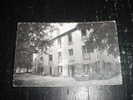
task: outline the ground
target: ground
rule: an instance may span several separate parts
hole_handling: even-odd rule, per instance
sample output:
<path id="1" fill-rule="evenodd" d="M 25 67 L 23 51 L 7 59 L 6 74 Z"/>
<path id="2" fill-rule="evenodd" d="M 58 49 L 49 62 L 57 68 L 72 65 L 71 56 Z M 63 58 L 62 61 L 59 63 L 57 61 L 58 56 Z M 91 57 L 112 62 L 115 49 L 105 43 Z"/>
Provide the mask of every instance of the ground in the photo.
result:
<path id="1" fill-rule="evenodd" d="M 73 78 L 63 77 L 57 77 L 47 76 L 37 75 L 29 73 L 23 73 L 21 74 L 14 74 L 13 85 L 13 86 L 18 87 L 57 87 L 72 86 L 83 86 L 98 85 L 115 85 L 122 84 L 122 79 L 121 74 L 118 75 L 110 79 L 106 80 L 97 80 L 81 81 L 77 81 Z"/>

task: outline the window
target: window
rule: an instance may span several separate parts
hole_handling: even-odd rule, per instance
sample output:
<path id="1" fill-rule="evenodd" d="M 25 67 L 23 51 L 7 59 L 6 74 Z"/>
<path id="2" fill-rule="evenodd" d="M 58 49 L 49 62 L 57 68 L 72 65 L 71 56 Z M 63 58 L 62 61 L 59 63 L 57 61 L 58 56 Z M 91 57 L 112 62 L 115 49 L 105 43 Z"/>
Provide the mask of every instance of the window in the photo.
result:
<path id="1" fill-rule="evenodd" d="M 58 44 L 61 49 L 61 38 L 58 39 Z"/>
<path id="2" fill-rule="evenodd" d="M 86 32 L 85 28 L 84 30 L 81 30 L 81 35 L 82 37 L 87 35 Z"/>
<path id="3" fill-rule="evenodd" d="M 86 46 L 82 46 L 82 52 L 83 54 L 87 54 L 88 52 L 87 47 Z"/>
<path id="4" fill-rule="evenodd" d="M 89 48 L 86 48 L 88 47 L 84 45 L 83 47 L 82 45 L 82 54 L 84 59 L 88 59 L 89 58 L 90 60 Z"/>
<path id="5" fill-rule="evenodd" d="M 89 64 L 84 64 L 83 67 L 83 71 L 84 73 L 88 73 L 89 68 Z"/>
<path id="6" fill-rule="evenodd" d="M 40 60 L 41 61 L 43 61 L 43 57 L 41 55 Z"/>
<path id="7" fill-rule="evenodd" d="M 49 61 L 52 61 L 53 58 L 52 55 L 49 55 Z"/>
<path id="8" fill-rule="evenodd" d="M 68 51 L 70 56 L 73 56 L 73 49 L 69 49 Z"/>
<path id="9" fill-rule="evenodd" d="M 68 34 L 68 38 L 69 44 L 72 43 L 72 34 L 70 34 L 72 33 Z"/>
<path id="10" fill-rule="evenodd" d="M 61 63 L 62 57 L 62 56 L 61 52 L 58 52 L 58 63 Z"/>
<path id="11" fill-rule="evenodd" d="M 58 66 L 58 72 L 62 72 L 62 66 Z"/>

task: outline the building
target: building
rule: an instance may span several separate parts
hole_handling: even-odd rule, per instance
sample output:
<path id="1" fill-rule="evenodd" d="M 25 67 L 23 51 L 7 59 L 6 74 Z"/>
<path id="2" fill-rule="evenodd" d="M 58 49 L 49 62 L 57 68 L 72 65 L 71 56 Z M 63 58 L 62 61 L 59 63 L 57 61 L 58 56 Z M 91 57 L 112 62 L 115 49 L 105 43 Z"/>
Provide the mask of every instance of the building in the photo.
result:
<path id="1" fill-rule="evenodd" d="M 50 73 L 50 66 L 49 59 L 49 55 L 42 53 L 34 53 L 33 56 L 33 64 L 32 71 L 33 73 L 37 73 L 43 75 L 49 75 Z"/>
<path id="2" fill-rule="evenodd" d="M 100 52 L 96 50 L 92 53 L 89 53 L 88 48 L 87 50 L 87 46 L 85 43 L 86 39 L 91 32 L 93 32 L 93 29 L 91 29 L 85 32 L 81 31 L 78 26 L 75 26 L 75 27 L 66 32 L 59 34 L 51 39 L 52 43 L 53 43 L 51 47 L 50 49 L 49 47 L 49 55 L 43 55 L 48 57 L 44 61 L 45 64 L 47 61 L 47 65 L 51 67 L 46 67 L 50 69 L 49 72 L 50 70 L 51 75 L 56 76 L 66 76 L 73 77 L 73 76 L 85 74 L 88 75 L 88 73 L 92 73 L 95 72 L 100 71 L 100 67 L 103 67 L 104 64 L 106 64 L 105 66 L 110 63 L 116 62 L 113 56 L 109 55 L 107 55 L 107 51 L 101 52 Z"/>

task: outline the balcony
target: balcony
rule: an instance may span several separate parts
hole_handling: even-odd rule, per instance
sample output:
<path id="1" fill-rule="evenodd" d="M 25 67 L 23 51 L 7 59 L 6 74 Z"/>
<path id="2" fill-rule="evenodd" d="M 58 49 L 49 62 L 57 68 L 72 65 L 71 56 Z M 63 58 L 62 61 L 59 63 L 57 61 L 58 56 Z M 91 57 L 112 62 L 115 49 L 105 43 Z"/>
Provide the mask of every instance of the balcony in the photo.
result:
<path id="1" fill-rule="evenodd" d="M 81 39 L 84 43 L 85 42 L 88 40 L 88 37 L 86 36 L 82 36 Z"/>
<path id="2" fill-rule="evenodd" d="M 76 62 L 75 61 L 74 56 L 70 56 L 68 60 L 68 63 L 72 64 Z"/>
<path id="3" fill-rule="evenodd" d="M 91 58 L 89 54 L 87 53 L 85 54 L 83 54 L 83 60 L 90 60 Z"/>
<path id="4" fill-rule="evenodd" d="M 71 42 L 68 42 L 68 45 L 72 45 L 73 44 L 72 40 Z"/>

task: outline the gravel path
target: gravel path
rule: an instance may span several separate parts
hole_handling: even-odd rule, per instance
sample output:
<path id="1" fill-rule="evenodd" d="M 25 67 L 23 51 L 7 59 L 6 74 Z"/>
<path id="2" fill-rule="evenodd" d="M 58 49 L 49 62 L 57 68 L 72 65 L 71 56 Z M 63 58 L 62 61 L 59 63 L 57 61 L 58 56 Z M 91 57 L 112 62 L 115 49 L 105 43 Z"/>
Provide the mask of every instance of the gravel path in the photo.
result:
<path id="1" fill-rule="evenodd" d="M 120 74 L 108 80 L 97 80 L 81 81 L 77 81 L 73 78 L 63 77 L 55 77 L 47 76 L 35 75 L 27 73 L 23 74 L 16 74 L 14 75 L 13 86 L 16 87 L 64 87 L 71 86 L 69 87 L 74 86 L 83 86 L 98 85 L 118 85 L 122 84 L 122 78 Z"/>

